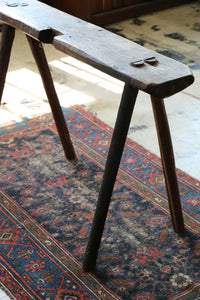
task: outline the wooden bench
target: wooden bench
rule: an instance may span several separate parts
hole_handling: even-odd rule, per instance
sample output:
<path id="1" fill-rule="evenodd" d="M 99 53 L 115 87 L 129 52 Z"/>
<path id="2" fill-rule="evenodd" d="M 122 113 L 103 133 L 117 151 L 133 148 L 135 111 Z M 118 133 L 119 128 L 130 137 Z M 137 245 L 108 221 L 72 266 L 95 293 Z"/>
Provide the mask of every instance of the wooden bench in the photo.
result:
<path id="1" fill-rule="evenodd" d="M 175 232 L 183 233 L 184 225 L 175 166 L 174 157 L 168 122 L 163 99 L 182 90 L 191 84 L 194 79 L 188 67 L 183 64 L 140 46 L 137 44 L 99 27 L 62 12 L 35 0 L 15 1 L 8 0 L 0 2 L 0 20 L 4 21 L 0 50 L 0 98 L 2 95 L 15 29 L 21 30 L 26 34 L 41 75 L 66 156 L 70 160 L 75 160 L 76 156 L 55 90 L 44 52 L 41 43 L 52 43 L 55 48 L 80 60 L 124 82 L 124 88 L 105 169 L 94 219 L 84 259 L 83 268 L 86 272 L 94 270 L 108 210 L 126 138 L 138 92 L 140 90 L 150 94 L 157 131 L 167 190 L 170 212 Z"/>

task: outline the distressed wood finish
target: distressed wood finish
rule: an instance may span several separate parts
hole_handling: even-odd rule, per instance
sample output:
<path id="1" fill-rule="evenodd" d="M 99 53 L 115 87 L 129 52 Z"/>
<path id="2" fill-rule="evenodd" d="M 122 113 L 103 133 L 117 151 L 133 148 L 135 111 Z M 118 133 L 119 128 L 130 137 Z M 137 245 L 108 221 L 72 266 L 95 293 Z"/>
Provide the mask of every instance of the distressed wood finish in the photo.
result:
<path id="1" fill-rule="evenodd" d="M 178 92 L 185 88 L 193 82 L 193 77 L 188 67 L 183 64 L 147 49 L 135 43 L 99 27 L 62 12 L 35 0 L 29 0 L 27 6 L 9 7 L 7 3 L 13 3 L 9 0 L 5 3 L 3 0 L 0 5 L 0 18 L 5 22 L 24 31 L 27 34 L 43 42 L 51 42 L 58 50 L 77 58 L 114 77 L 132 85 L 136 88 L 144 91 L 156 97 L 166 97 Z M 147 63 L 140 67 L 133 67 L 130 63 L 144 59 L 154 57 L 159 61 L 155 66 Z"/>
<path id="2" fill-rule="evenodd" d="M 151 95 L 153 109 L 167 189 L 170 212 L 175 232 L 183 233 L 184 225 L 172 146 L 169 127 L 165 110 L 163 98 L 174 94 L 182 90 L 192 83 L 194 78 L 187 66 L 157 53 L 94 25 L 78 19 L 35 0 L 29 0 L 25 6 L 8 6 L 14 2 L 10 0 L 5 1 L 0 0 L 0 19 L 6 23 L 3 38 L 5 48 L 1 42 L 0 53 L 0 66 L 3 70 L 0 85 L 2 90 L 9 60 L 12 43 L 14 36 L 5 37 L 5 33 L 13 32 L 14 28 L 18 28 L 26 33 L 34 56 L 42 77 L 63 146 L 68 159 L 75 160 L 75 154 L 55 90 L 44 52 L 40 42 L 52 43 L 57 49 L 78 59 L 118 79 L 122 80 L 125 84 L 112 139 L 99 196 L 93 224 L 84 260 L 83 267 L 86 272 L 94 270 L 106 218 L 125 142 L 138 90 L 141 90 Z M 122 3 L 115 0 L 116 4 Z M 5 67 L 3 62 L 5 57 Z"/>
<path id="3" fill-rule="evenodd" d="M 190 71 L 187 66 L 145 48 L 124 38 L 118 36 L 93 25 L 88 31 L 74 30 L 68 34 L 55 37 L 53 43 L 56 48 L 61 51 L 89 64 L 98 69 L 116 78 L 132 85 L 136 88 L 157 97 L 166 97 L 178 92 L 189 85 L 194 81 Z M 130 64 L 136 61 L 145 59 L 151 57 L 156 57 L 158 63 L 155 67 L 147 63 L 140 67 L 134 67 Z"/>

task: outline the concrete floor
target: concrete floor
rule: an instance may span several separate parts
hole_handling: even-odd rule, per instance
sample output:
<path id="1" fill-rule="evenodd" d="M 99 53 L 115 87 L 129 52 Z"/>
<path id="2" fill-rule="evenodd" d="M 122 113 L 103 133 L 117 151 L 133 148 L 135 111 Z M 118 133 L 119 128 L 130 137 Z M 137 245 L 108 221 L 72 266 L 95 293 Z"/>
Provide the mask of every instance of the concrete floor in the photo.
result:
<path id="1" fill-rule="evenodd" d="M 141 44 L 186 63 L 192 68 L 195 78 L 195 83 L 183 91 L 165 100 L 171 131 L 177 167 L 199 180 L 200 159 L 199 155 L 200 145 L 200 51 L 200 25 L 199 21 L 200 5 L 199 1 L 192 4 L 186 5 L 134 19 L 130 19 L 119 23 L 109 25 L 107 28 Z M 70 105 L 79 104 L 105 122 L 113 128 L 123 88 L 123 83 L 108 76 L 56 50 L 51 46 L 45 44 L 45 49 L 61 104 L 66 107 Z M 21 32 L 17 32 L 8 73 L 6 86 L 3 96 L 3 104 L 0 109 L 0 123 L 9 125 L 20 121 L 25 117 L 29 117 L 50 111 L 48 103 L 34 62 L 25 38 Z M 159 151 L 150 100 L 148 95 L 140 92 L 138 97 L 129 132 L 129 137 L 153 153 L 159 156 Z"/>

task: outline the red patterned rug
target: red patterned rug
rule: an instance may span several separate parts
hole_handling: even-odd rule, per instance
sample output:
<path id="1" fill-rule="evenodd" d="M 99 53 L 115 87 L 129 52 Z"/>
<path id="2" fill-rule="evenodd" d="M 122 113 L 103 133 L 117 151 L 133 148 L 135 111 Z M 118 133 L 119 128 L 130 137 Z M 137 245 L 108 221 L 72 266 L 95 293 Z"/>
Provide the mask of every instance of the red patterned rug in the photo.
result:
<path id="1" fill-rule="evenodd" d="M 169 214 L 164 180 L 160 160 L 137 144 L 128 139 L 115 187 L 98 258 L 96 274 L 86 274 L 82 272 L 81 265 L 92 221 L 106 157 L 112 133 L 112 129 L 78 107 L 65 109 L 64 111 L 80 163 L 75 166 L 66 161 L 51 115 L 40 116 L 31 120 L 27 119 L 20 123 L 1 128 L 0 135 L 0 286 L 13 299 L 39 299 L 52 300 L 105 299 L 164 300 L 175 299 L 183 300 L 200 299 L 200 225 L 200 182 L 178 170 L 178 176 L 185 221 L 187 230 L 183 236 L 177 236 L 173 231 Z"/>

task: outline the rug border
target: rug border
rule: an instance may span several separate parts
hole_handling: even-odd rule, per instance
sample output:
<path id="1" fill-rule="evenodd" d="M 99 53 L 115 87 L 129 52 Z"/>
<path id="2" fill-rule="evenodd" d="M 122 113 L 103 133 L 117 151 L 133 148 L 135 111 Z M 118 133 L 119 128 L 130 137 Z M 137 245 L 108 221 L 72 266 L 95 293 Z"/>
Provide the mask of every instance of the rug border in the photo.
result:
<path id="1" fill-rule="evenodd" d="M 122 299 L 103 284 L 100 281 L 93 273 L 86 273 L 82 270 L 81 265 L 73 255 L 66 249 L 49 233 L 27 212 L 13 199 L 8 195 L 0 188 L 0 201 L 1 205 L 5 207 L 5 208 L 18 222 L 22 224 L 27 231 L 32 235 L 34 235 L 35 239 L 45 248 L 53 255 L 51 256 L 56 258 L 62 266 L 63 265 L 67 269 L 76 277 L 83 281 L 83 283 L 88 289 L 92 290 L 92 292 L 97 298 L 102 299 L 89 287 L 87 287 L 87 282 L 92 279 L 98 287 L 99 291 L 101 291 L 101 295 L 106 294 L 107 299 L 117 299 L 115 300 Z M 32 224 L 34 224 L 42 234 L 37 236 L 29 229 L 32 228 Z M 51 239 L 51 244 L 44 245 L 42 242 L 45 236 L 48 236 L 48 240 Z M 54 253 L 51 249 L 55 248 L 53 247 L 57 247 L 61 250 L 62 254 Z M 73 271 L 67 266 L 69 259 L 73 264 Z M 65 256 L 65 260 L 63 262 L 63 256 Z M 80 279 L 80 274 L 82 275 Z M 17 213 L 20 212 L 20 214 Z"/>

